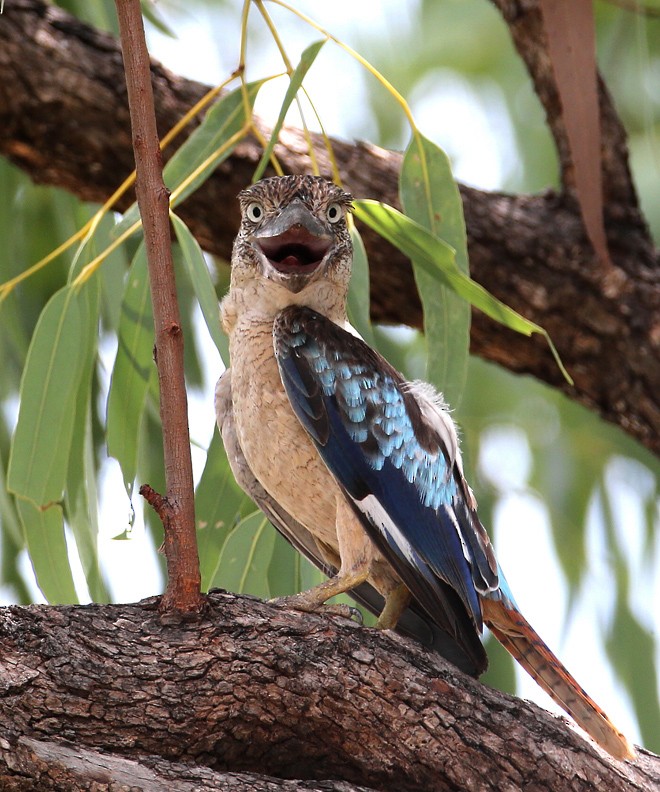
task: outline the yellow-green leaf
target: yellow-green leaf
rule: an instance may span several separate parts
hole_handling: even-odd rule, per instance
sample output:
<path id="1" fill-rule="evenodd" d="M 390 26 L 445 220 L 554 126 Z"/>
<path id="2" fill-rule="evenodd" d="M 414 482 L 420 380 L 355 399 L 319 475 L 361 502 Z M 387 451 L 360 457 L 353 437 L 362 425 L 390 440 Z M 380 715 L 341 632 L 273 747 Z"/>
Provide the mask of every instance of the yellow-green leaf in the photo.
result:
<path id="1" fill-rule="evenodd" d="M 209 159 L 207 163 L 172 203 L 175 207 L 201 186 L 222 161 L 223 162 L 231 153 L 239 141 L 228 142 L 246 125 L 245 107 L 241 90 L 236 89 L 223 97 L 209 110 L 200 125 L 181 146 L 164 167 L 163 176 L 165 183 L 170 190 L 174 190 L 199 167 Z M 133 204 L 125 213 L 122 219 L 115 227 L 113 234 L 117 238 L 139 220 L 138 204 Z M 264 80 L 249 83 L 247 87 L 250 110 Z"/>
<path id="2" fill-rule="evenodd" d="M 308 71 L 326 40 L 322 39 L 309 45 L 302 53 L 300 61 L 290 76 L 290 81 L 280 111 L 278 118 L 274 126 L 268 143 L 253 176 L 253 181 L 258 181 L 264 173 L 284 122 L 287 113 Z"/>

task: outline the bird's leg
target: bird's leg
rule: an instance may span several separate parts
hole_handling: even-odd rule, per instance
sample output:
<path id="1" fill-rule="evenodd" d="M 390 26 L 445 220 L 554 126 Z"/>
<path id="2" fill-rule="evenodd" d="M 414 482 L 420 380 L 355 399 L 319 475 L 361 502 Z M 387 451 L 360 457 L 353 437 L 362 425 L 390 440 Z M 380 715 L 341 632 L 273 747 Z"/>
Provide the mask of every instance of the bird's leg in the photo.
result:
<path id="1" fill-rule="evenodd" d="M 271 601 L 279 606 L 288 607 L 306 612 L 322 611 L 332 614 L 343 616 L 347 618 L 354 618 L 360 612 L 355 608 L 348 605 L 338 604 L 325 605 L 326 601 L 334 596 L 346 592 L 364 582 L 369 575 L 369 566 L 364 566 L 360 568 L 353 568 L 345 572 L 341 572 L 324 582 L 310 589 L 299 594 L 277 598 Z"/>
<path id="2" fill-rule="evenodd" d="M 385 599 L 385 604 L 376 624 L 376 629 L 394 629 L 396 626 L 400 617 L 410 603 L 411 597 L 410 591 L 404 584 L 400 584 L 389 593 Z"/>
<path id="3" fill-rule="evenodd" d="M 351 590 L 367 580 L 371 572 L 374 553 L 374 548 L 344 496 L 341 494 L 337 496 L 336 525 L 339 554 L 341 560 L 340 571 L 328 580 L 300 594 L 284 597 L 274 600 L 277 604 L 305 611 L 314 611 L 323 610 L 351 618 L 360 613 L 356 608 L 346 605 L 324 605 L 328 599 Z"/>

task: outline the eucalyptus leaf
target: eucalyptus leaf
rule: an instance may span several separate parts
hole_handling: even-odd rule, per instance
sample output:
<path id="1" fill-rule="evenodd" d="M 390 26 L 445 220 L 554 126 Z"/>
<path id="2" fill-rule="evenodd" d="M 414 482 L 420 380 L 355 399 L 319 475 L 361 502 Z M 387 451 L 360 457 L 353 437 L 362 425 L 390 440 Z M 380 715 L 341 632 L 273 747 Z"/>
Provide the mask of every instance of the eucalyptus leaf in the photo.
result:
<path id="1" fill-rule="evenodd" d="M 572 380 L 565 369 L 549 336 L 543 328 L 528 320 L 490 294 L 487 290 L 459 270 L 455 262 L 455 252 L 452 247 L 392 207 L 377 201 L 361 200 L 354 202 L 355 215 L 407 256 L 418 263 L 419 267 L 444 283 L 456 293 L 490 317 L 513 330 L 528 336 L 538 333 L 544 336 L 559 367 L 567 381 L 572 385 Z"/>
<path id="2" fill-rule="evenodd" d="M 78 600 L 69 563 L 67 547 L 64 531 L 63 514 L 61 506 L 53 504 L 47 508 L 40 508 L 27 500 L 17 499 L 17 508 L 25 534 L 28 552 L 35 574 L 38 586 L 50 604 L 76 604 Z"/>
<path id="3" fill-rule="evenodd" d="M 184 222 L 175 214 L 171 212 L 171 219 L 182 254 L 183 261 L 190 279 L 208 330 L 225 364 L 229 365 L 229 347 L 228 340 L 221 328 L 217 295 L 201 248 L 196 240 Z"/>
<path id="4" fill-rule="evenodd" d="M 106 430 L 108 453 L 119 461 L 126 489 L 130 496 L 137 471 L 139 439 L 153 361 L 154 328 L 145 245 L 141 244 L 126 278 L 118 334 L 118 349 L 112 373 L 107 406 L 107 426 Z"/>
<path id="5" fill-rule="evenodd" d="M 97 541 L 98 537 L 98 500 L 96 484 L 96 469 L 92 433 L 92 383 L 95 369 L 98 336 L 95 330 L 98 324 L 100 305 L 100 281 L 97 273 L 82 286 L 79 297 L 81 308 L 85 315 L 85 326 L 89 329 L 80 340 L 84 348 L 84 364 L 77 396 L 73 433 L 65 494 L 66 519 L 74 537 L 91 598 L 97 602 L 108 601 L 109 596 L 102 579 L 99 566 Z"/>
<path id="6" fill-rule="evenodd" d="M 207 164 L 172 202 L 172 207 L 176 206 L 200 187 L 213 172 L 231 153 L 237 144 L 238 139 L 228 146 L 229 140 L 246 126 L 245 105 L 242 92 L 240 88 L 223 96 L 206 114 L 202 122 L 179 148 L 164 167 L 163 178 L 167 187 L 172 191 L 179 187 L 185 180 L 205 162 L 209 160 Z M 135 203 L 125 212 L 121 221 L 115 227 L 113 236 L 118 237 L 140 220 L 138 207 Z M 251 111 L 259 90 L 265 81 L 261 80 L 247 84 L 248 105 Z M 215 158 L 211 155 L 222 149 Z"/>
<path id="7" fill-rule="evenodd" d="M 353 265 L 347 303 L 347 311 L 349 320 L 352 325 L 369 345 L 375 346 L 375 339 L 370 317 L 370 279 L 368 261 L 362 239 L 354 224 L 350 222 L 350 231 L 353 248 Z"/>
<path id="8" fill-rule="evenodd" d="M 267 166 L 278 138 L 287 113 L 308 71 L 327 39 L 323 39 L 309 45 L 302 53 L 300 61 L 289 78 L 289 84 L 276 122 L 272 130 L 270 138 L 254 174 L 253 181 L 258 181 L 262 176 Z"/>
<path id="9" fill-rule="evenodd" d="M 455 264 L 462 273 L 468 274 L 467 240 L 461 197 L 453 177 L 447 155 L 436 145 L 417 132 L 412 139 L 405 153 L 399 179 L 399 195 L 405 214 L 427 229 L 430 233 L 451 245 L 455 252 Z M 444 285 L 413 258 L 412 263 L 424 314 L 424 332 L 427 345 L 427 359 L 426 378 L 440 389 L 448 403 L 455 407 L 459 406 L 466 380 L 469 351 L 471 314 L 470 305 L 450 288 Z"/>
<path id="10" fill-rule="evenodd" d="M 234 479 L 219 433 L 216 428 L 208 449 L 206 463 L 195 494 L 195 505 L 198 546 L 203 592 L 212 587 L 219 565 L 222 548 L 228 536 L 237 523 L 247 498 Z M 249 512 L 255 511 L 253 504 Z"/>
<path id="11" fill-rule="evenodd" d="M 268 571 L 272 558 L 276 535 L 275 529 L 271 526 L 262 512 L 258 511 L 243 519 L 229 535 L 222 548 L 217 571 L 212 583 L 212 587 L 218 587 L 238 593 L 246 593 L 262 598 L 271 597 L 268 582 Z"/>
<path id="12" fill-rule="evenodd" d="M 8 487 L 17 496 L 29 500 L 38 507 L 61 501 L 66 481 L 79 384 L 85 355 L 85 344 L 80 341 L 90 332 L 96 333 L 96 328 L 87 326 L 78 298 L 71 287 L 64 287 L 54 294 L 42 312 L 33 335 L 21 383 L 19 416 L 12 443 L 8 472 Z"/>

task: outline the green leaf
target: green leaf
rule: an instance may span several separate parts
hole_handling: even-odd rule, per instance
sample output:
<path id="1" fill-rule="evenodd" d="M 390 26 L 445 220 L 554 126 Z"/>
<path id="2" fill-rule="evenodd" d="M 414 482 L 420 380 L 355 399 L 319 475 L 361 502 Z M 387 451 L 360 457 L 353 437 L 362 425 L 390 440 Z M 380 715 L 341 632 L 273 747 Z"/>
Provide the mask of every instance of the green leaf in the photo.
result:
<path id="1" fill-rule="evenodd" d="M 267 166 L 278 138 L 287 113 L 308 71 L 327 39 L 323 39 L 309 45 L 302 53 L 300 61 L 291 75 L 288 87 L 276 123 L 273 128 L 269 141 L 253 176 L 253 181 L 258 181 L 262 176 Z"/>
<path id="2" fill-rule="evenodd" d="M 455 252 L 455 264 L 461 272 L 468 274 L 467 242 L 461 197 L 452 175 L 448 158 L 440 148 L 418 133 L 413 138 L 404 155 L 399 184 L 400 198 L 405 214 L 453 247 Z M 426 378 L 440 388 L 447 402 L 455 407 L 459 405 L 466 379 L 469 350 L 471 311 L 468 303 L 426 270 L 413 258 L 413 267 L 424 314 L 424 330 L 427 347 Z"/>
<path id="3" fill-rule="evenodd" d="M 140 431 L 153 364 L 152 360 L 154 339 L 153 318 L 145 246 L 141 244 L 126 278 L 119 325 L 117 354 L 112 374 L 107 407 L 107 439 L 108 453 L 120 462 L 125 486 L 130 496 L 137 469 Z"/>
<path id="4" fill-rule="evenodd" d="M 24 544 L 24 536 L 16 509 L 14 500 L 7 491 L 4 458 L 0 448 L 0 523 L 3 533 L 7 534 L 11 541 L 17 548 L 21 548 Z"/>
<path id="5" fill-rule="evenodd" d="M 176 152 L 164 168 L 163 175 L 167 187 L 172 190 L 179 186 L 191 173 L 244 127 L 247 122 L 242 92 L 240 88 L 225 96 L 209 110 L 202 123 Z M 177 205 L 199 188 L 220 164 L 227 159 L 237 144 L 237 140 L 216 157 L 214 157 L 177 198 L 173 205 Z M 259 80 L 246 85 L 250 112 L 258 93 L 265 80 Z"/>
<path id="6" fill-rule="evenodd" d="M 223 97 L 209 110 L 201 123 L 175 153 L 163 169 L 163 177 L 166 185 L 172 191 L 176 188 L 214 153 L 239 132 L 246 123 L 245 110 L 241 88 L 236 90 Z M 238 141 L 234 142 L 210 161 L 172 203 L 172 208 L 179 204 L 200 187 L 219 165 L 231 154 Z M 117 238 L 140 219 L 137 204 L 133 204 L 125 213 L 121 221 L 115 227 L 114 234 Z M 258 92 L 265 81 L 261 80 L 247 84 L 249 106 L 251 110 Z"/>
<path id="7" fill-rule="evenodd" d="M 52 604 L 74 604 L 78 601 L 68 559 L 67 548 L 64 530 L 62 508 L 58 505 L 52 505 L 46 509 L 42 509 L 23 499 L 18 499 L 16 505 L 24 529 L 28 551 L 39 587 L 46 598 Z"/>
<path id="8" fill-rule="evenodd" d="M 80 342 L 90 330 L 84 323 L 79 300 L 70 287 L 64 287 L 51 298 L 41 314 L 33 335 L 21 383 L 19 416 L 12 444 L 8 473 L 8 487 L 12 492 L 38 506 L 44 506 L 61 500 L 66 481 L 78 390 L 85 353 L 85 344 Z"/>
<path id="9" fill-rule="evenodd" d="M 307 562 L 284 537 L 275 531 L 275 537 L 273 551 L 268 571 L 268 586 L 271 598 L 295 594 L 303 590 L 303 585 L 301 575 L 301 564 Z M 320 577 L 319 583 L 324 578 Z"/>
<path id="10" fill-rule="evenodd" d="M 623 682 L 632 700 L 642 736 L 644 746 L 655 752 L 660 751 L 660 734 L 657 727 L 660 722 L 660 703 L 657 695 L 658 683 L 655 659 L 656 648 L 653 633 L 644 627 L 630 610 L 627 600 L 627 591 L 623 592 L 619 589 L 614 618 L 606 642 L 607 653 L 619 677 Z"/>
<path id="11" fill-rule="evenodd" d="M 353 248 L 353 265 L 347 303 L 347 310 L 349 321 L 371 347 L 375 345 L 374 334 L 370 318 L 370 281 L 368 261 L 362 239 L 355 225 L 351 222 L 350 231 Z"/>
<path id="12" fill-rule="evenodd" d="M 227 538 L 240 516 L 247 498 L 234 479 L 219 433 L 216 427 L 209 447 L 205 467 L 195 493 L 195 507 L 197 527 L 197 535 L 203 592 L 211 588 L 219 567 L 222 548 Z M 255 510 L 253 505 L 250 511 Z"/>
<path id="13" fill-rule="evenodd" d="M 276 534 L 275 530 L 269 523 L 266 517 L 260 511 L 252 514 L 242 520 L 231 533 L 224 544 L 220 557 L 217 572 L 211 585 L 239 593 L 246 593 L 262 598 L 268 598 L 270 594 L 268 583 L 268 571 L 273 553 Z"/>
<path id="14" fill-rule="evenodd" d="M 184 222 L 172 212 L 171 219 L 182 254 L 183 260 L 209 332 L 225 364 L 229 366 L 229 349 L 228 340 L 221 328 L 217 295 L 202 251 L 198 243 Z"/>
<path id="15" fill-rule="evenodd" d="M 451 246 L 431 234 L 424 228 L 392 207 L 377 201 L 367 200 L 354 201 L 354 212 L 357 218 L 369 226 L 407 256 L 418 263 L 419 267 L 444 283 L 460 296 L 492 318 L 513 330 L 528 336 L 537 333 L 544 336 L 561 372 L 571 385 L 572 380 L 564 367 L 548 334 L 543 328 L 528 320 L 500 301 L 458 269 L 455 263 L 455 252 Z"/>
<path id="16" fill-rule="evenodd" d="M 109 597 L 99 569 L 97 544 L 98 534 L 98 501 L 96 483 L 96 470 L 92 432 L 92 420 L 91 401 L 93 397 L 93 380 L 96 357 L 98 335 L 95 331 L 98 324 L 100 305 L 100 281 L 98 273 L 81 288 L 79 298 L 85 326 L 89 330 L 80 338 L 84 349 L 84 363 L 76 403 L 74 424 L 65 495 L 66 519 L 74 537 L 91 598 L 97 602 L 108 601 Z"/>

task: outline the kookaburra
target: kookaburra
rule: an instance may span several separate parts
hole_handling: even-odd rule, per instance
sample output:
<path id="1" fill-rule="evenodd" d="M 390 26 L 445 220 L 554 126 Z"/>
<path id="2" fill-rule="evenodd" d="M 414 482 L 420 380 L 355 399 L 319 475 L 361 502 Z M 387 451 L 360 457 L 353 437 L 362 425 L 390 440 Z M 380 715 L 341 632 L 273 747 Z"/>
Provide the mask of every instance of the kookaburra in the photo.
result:
<path id="1" fill-rule="evenodd" d="M 378 627 L 401 630 L 432 646 L 465 671 L 476 676 L 486 668 L 487 660 L 479 637 L 484 624 L 529 673 L 596 741 L 618 759 L 635 756 L 631 745 L 577 683 L 522 616 L 496 560 L 487 534 L 477 516 L 475 499 L 464 478 L 456 429 L 443 401 L 430 385 L 407 381 L 380 354 L 369 347 L 347 323 L 346 304 L 352 264 L 352 247 L 347 222 L 352 197 L 331 182 L 307 175 L 265 179 L 240 193 L 241 226 L 233 248 L 230 291 L 221 304 L 222 324 L 230 340 L 231 367 L 222 376 L 215 391 L 218 422 L 235 477 L 288 541 L 330 576 L 327 581 L 286 601 L 302 610 L 317 610 L 336 593 L 349 592 L 378 615 Z"/>

